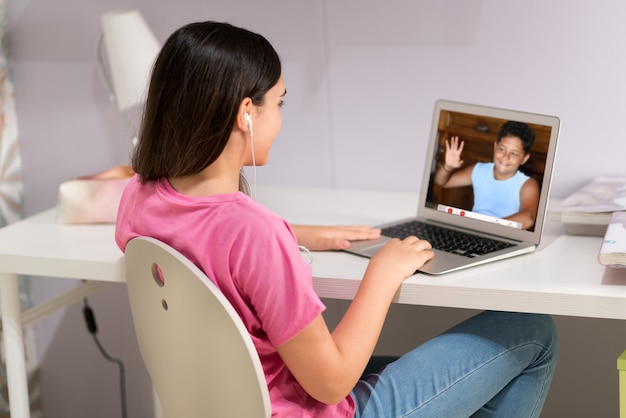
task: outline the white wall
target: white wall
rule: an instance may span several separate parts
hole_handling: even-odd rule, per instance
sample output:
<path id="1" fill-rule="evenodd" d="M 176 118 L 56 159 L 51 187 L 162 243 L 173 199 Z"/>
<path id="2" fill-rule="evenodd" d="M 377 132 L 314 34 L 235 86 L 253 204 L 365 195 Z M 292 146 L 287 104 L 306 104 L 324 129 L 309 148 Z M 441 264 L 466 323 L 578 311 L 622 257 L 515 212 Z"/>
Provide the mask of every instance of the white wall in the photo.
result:
<path id="1" fill-rule="evenodd" d="M 563 197 L 597 175 L 624 175 L 624 143 L 619 126 L 626 113 L 626 58 L 623 41 L 626 37 L 626 3 L 620 0 L 591 2 L 466 0 L 312 1 L 181 0 L 174 2 L 99 0 L 9 1 L 10 48 L 17 101 L 28 215 L 55 205 L 57 184 L 70 177 L 96 172 L 128 160 L 128 138 L 123 120 L 108 101 L 95 72 L 95 45 L 99 30 L 99 16 L 103 11 L 125 7 L 139 8 L 161 42 L 184 22 L 209 19 L 226 20 L 265 34 L 283 58 L 287 91 L 283 130 L 273 149 L 270 165 L 258 170 L 258 183 L 288 184 L 418 191 L 433 103 L 438 97 L 557 115 L 563 122 L 552 195 Z M 116 370 L 98 356 L 80 318 L 80 305 L 43 320 L 38 327 L 45 407 L 49 417 L 118 416 Z M 562 344 L 561 359 L 544 417 L 617 416 L 617 375 L 614 361 L 626 344 L 626 325 L 619 321 L 558 317 Z M 89 299 L 96 312 L 104 346 L 109 346 L 113 355 L 127 355 L 131 417 L 149 417 L 149 382 L 137 358 L 123 286 L 115 286 Z M 460 310 L 394 306 L 379 350 L 387 352 L 403 350 L 471 313 Z M 75 284 L 69 281 L 37 278 L 34 284 L 35 299 L 41 300 Z M 330 302 L 337 311 L 343 309 L 343 303 Z"/>

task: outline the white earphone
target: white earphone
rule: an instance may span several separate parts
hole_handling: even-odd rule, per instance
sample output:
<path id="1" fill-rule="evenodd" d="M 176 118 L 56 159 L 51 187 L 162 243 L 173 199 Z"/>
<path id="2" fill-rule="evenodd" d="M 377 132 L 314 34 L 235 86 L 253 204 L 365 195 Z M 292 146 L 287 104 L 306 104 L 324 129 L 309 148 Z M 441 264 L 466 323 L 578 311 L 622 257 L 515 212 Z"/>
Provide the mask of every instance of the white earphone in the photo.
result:
<path id="1" fill-rule="evenodd" d="M 245 112 L 247 113 L 244 113 L 244 119 L 248 124 L 249 129 L 250 129 L 252 135 L 252 121 L 249 113 Z"/>

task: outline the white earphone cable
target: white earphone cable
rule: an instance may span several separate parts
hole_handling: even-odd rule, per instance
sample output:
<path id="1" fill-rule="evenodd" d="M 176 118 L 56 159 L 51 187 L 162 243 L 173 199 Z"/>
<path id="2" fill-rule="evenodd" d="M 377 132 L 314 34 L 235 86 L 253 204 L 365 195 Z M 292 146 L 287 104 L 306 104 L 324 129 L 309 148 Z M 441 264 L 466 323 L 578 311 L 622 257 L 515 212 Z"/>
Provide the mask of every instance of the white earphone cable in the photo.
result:
<path id="1" fill-rule="evenodd" d="M 312 264 L 313 260 L 313 256 L 310 250 L 304 246 L 302 245 L 298 245 L 299 250 L 307 255 L 306 260 L 308 264 Z"/>
<path id="2" fill-rule="evenodd" d="M 251 120 L 248 119 L 249 123 L 250 137 L 251 152 L 252 156 L 253 174 L 253 181 L 252 192 L 253 198 L 256 202 L 257 198 L 256 193 L 256 164 L 254 148 L 253 131 Z"/>

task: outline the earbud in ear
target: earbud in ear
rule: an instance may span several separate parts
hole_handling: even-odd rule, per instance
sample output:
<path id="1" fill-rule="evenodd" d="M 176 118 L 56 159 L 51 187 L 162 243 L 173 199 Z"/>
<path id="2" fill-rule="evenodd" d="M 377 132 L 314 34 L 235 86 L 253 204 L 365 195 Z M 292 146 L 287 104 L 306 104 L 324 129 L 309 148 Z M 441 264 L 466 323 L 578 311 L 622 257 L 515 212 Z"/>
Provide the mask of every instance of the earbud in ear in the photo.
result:
<path id="1" fill-rule="evenodd" d="M 249 113 L 245 112 L 243 116 L 245 121 L 248 123 L 248 126 L 251 138 L 253 134 L 252 121 Z"/>

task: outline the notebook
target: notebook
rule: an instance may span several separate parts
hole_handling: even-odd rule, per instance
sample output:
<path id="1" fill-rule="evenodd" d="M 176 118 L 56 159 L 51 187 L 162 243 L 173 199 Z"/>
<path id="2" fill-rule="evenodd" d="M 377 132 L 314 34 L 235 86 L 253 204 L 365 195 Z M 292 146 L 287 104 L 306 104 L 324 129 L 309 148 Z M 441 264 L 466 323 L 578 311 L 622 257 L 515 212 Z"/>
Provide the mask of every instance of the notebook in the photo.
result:
<path id="1" fill-rule="evenodd" d="M 353 242 L 347 252 L 371 258 L 392 236 L 402 238 L 407 235 L 415 235 L 431 242 L 436 256 L 418 271 L 429 274 L 441 274 L 531 252 L 539 245 L 547 210 L 547 205 L 561 121 L 555 116 L 545 115 L 444 100 L 438 100 L 435 106 L 416 216 L 377 226 L 383 228 L 383 236 L 375 240 Z M 535 137 L 527 159 L 517 170 L 522 173 L 513 180 L 500 181 L 493 179 L 496 172 L 511 173 L 510 163 L 516 159 L 518 165 L 524 160 L 515 149 L 520 140 L 496 143 L 501 127 L 508 122 L 507 126 L 527 127 L 531 129 Z M 532 190 L 526 182 L 536 181 L 533 203 L 537 202 L 535 220 L 522 222 L 508 219 L 510 210 L 519 210 L 519 187 Z M 462 166 L 455 170 L 445 165 L 446 141 L 452 146 L 454 137 L 458 138 L 456 149 L 463 143 L 461 151 Z M 451 177 L 466 168 L 455 180 L 458 185 L 468 181 L 472 184 L 455 187 L 443 186 L 435 183 L 436 172 L 444 167 Z M 415 231 L 405 229 L 417 223 L 428 230 Z M 455 247 L 455 238 L 450 235 L 461 235 L 462 245 Z"/>

